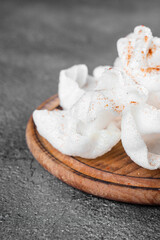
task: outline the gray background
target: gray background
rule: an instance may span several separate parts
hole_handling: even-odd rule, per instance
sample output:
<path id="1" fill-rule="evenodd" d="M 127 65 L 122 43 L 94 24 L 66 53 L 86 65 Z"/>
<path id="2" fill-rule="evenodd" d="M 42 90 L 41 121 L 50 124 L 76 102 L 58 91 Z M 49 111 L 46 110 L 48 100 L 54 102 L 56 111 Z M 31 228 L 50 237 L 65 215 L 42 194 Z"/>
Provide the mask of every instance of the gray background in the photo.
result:
<path id="1" fill-rule="evenodd" d="M 29 117 L 33 110 L 43 101 L 57 92 L 59 70 L 75 64 L 82 63 L 88 64 L 90 73 L 98 65 L 112 64 L 117 55 L 116 48 L 116 40 L 132 31 L 134 26 L 141 24 L 151 27 L 154 35 L 160 35 L 160 1 L 62 1 L 57 1 L 0 1 L 0 172 L 1 176 L 0 197 L 0 222 L 1 226 L 0 239 L 69 239 L 160 239 L 160 209 L 156 207 L 142 206 L 120 203 L 99 198 L 85 194 L 61 182 L 42 168 L 30 153 L 26 145 L 25 136 L 25 128 Z"/>

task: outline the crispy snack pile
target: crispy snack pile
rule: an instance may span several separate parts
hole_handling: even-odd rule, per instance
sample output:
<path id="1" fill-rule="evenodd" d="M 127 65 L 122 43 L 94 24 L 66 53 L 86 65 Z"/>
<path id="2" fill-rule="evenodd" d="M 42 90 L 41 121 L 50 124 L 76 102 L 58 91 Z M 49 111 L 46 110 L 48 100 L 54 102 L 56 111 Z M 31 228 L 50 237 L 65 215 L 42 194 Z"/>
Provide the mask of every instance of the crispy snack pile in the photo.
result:
<path id="1" fill-rule="evenodd" d="M 153 37 L 150 29 L 143 26 L 139 26 L 134 29 L 134 32 L 125 37 L 118 40 L 117 45 L 118 53 L 119 57 L 115 60 L 114 66 L 100 66 L 93 70 L 93 76 L 88 75 L 88 70 L 86 65 L 77 65 L 60 72 L 59 83 L 59 94 L 60 104 L 64 110 L 55 110 L 51 111 L 45 110 L 35 110 L 33 114 L 33 118 L 39 133 L 45 138 L 56 148 L 64 154 L 86 158 L 95 158 L 109 152 L 121 139 L 124 149 L 127 154 L 134 162 L 143 167 L 149 169 L 155 169 L 160 168 L 160 38 Z"/>

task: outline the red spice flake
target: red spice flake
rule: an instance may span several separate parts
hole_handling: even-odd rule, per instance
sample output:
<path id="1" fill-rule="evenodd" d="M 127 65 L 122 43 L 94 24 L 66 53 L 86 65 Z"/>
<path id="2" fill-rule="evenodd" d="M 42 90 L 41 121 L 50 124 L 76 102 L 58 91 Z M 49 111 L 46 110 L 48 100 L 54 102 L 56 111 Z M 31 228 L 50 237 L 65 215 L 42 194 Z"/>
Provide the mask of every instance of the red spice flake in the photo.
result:
<path id="1" fill-rule="evenodd" d="M 153 47 L 148 50 L 147 57 L 151 57 L 156 50 L 156 45 L 154 43 Z"/>
<path id="2" fill-rule="evenodd" d="M 139 34 L 142 33 L 142 30 L 139 30 L 138 34 L 139 32 Z"/>
<path id="3" fill-rule="evenodd" d="M 115 109 L 114 110 L 119 113 L 121 113 L 125 108 L 125 106 L 123 105 L 118 105 L 120 106 L 115 106 Z"/>
<path id="4" fill-rule="evenodd" d="M 111 70 L 113 68 L 111 67 L 108 69 Z"/>
<path id="5" fill-rule="evenodd" d="M 115 109 L 116 112 L 121 113 L 122 111 L 123 110 Z"/>
<path id="6" fill-rule="evenodd" d="M 129 102 L 132 104 L 137 104 L 137 102 L 133 101 Z"/>
<path id="7" fill-rule="evenodd" d="M 129 73 L 129 71 L 125 68 L 124 68 L 128 76 L 132 78 L 133 81 L 137 84 L 139 83 L 135 80 L 135 77 Z"/>
<path id="8" fill-rule="evenodd" d="M 160 71 L 160 66 L 156 66 L 158 67 L 151 67 L 145 68 L 147 69 L 141 68 L 142 73 L 143 72 L 150 73 L 153 71 Z"/>
<path id="9" fill-rule="evenodd" d="M 145 36 L 144 39 L 146 43 L 148 40 L 148 36 Z"/>
<path id="10" fill-rule="evenodd" d="M 151 48 L 148 50 L 147 57 L 151 57 L 153 53 L 152 48 Z"/>
<path id="11" fill-rule="evenodd" d="M 123 105 L 121 106 L 116 106 L 113 108 L 116 112 L 121 113 L 122 111 L 125 107 Z"/>
<path id="12" fill-rule="evenodd" d="M 133 47 L 131 45 L 131 41 L 129 41 L 128 44 L 128 49 L 127 62 L 127 66 L 129 64 L 133 51 Z"/>
<path id="13" fill-rule="evenodd" d="M 152 49 L 153 53 L 156 51 L 156 45 L 154 44 Z"/>
<path id="14" fill-rule="evenodd" d="M 142 56 L 144 60 L 145 58 L 144 51 L 142 51 L 140 52 L 144 55 Z"/>
<path id="15" fill-rule="evenodd" d="M 141 27 L 144 27 L 144 25 L 141 25 Z"/>

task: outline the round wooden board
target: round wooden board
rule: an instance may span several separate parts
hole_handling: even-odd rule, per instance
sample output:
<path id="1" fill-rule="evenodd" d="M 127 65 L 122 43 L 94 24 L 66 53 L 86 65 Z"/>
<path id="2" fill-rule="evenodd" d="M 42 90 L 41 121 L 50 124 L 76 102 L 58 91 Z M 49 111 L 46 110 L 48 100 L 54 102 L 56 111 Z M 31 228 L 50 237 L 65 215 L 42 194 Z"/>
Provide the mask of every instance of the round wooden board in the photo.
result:
<path id="1" fill-rule="evenodd" d="M 28 122 L 26 130 L 26 137 L 28 146 L 33 155 L 44 168 L 64 182 L 74 187 L 87 193 L 109 199 L 131 203 L 156 205 L 160 205 L 160 170 L 153 170 L 153 171 L 142 168 L 134 163 L 125 153 L 120 142 L 108 153 L 96 159 L 85 159 L 78 157 L 71 157 L 61 153 L 50 145 L 47 140 L 40 136 L 37 131 L 31 115 L 31 117 Z M 37 109 L 45 109 L 52 110 L 56 108 L 60 108 L 58 96 L 56 94 L 40 105 Z"/>

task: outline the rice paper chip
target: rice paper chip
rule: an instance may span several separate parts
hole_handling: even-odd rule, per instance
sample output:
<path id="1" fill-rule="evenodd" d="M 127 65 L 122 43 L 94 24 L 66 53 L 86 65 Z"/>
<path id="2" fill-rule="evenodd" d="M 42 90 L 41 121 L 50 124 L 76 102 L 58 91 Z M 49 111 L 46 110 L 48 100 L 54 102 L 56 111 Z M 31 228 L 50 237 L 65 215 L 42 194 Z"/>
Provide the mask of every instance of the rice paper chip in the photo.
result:
<path id="1" fill-rule="evenodd" d="M 108 128 L 103 129 L 88 131 L 84 131 L 84 127 L 81 121 L 77 119 L 72 117 L 68 111 L 52 111 L 50 112 L 46 110 L 36 110 L 33 114 L 33 118 L 36 125 L 37 129 L 41 136 L 47 139 L 50 144 L 64 154 L 73 156 L 77 156 L 87 158 L 95 158 L 102 155 L 111 150 L 111 148 L 119 142 L 120 138 L 120 130 L 116 127 L 114 123 L 110 122 L 107 127 Z"/>
<path id="2" fill-rule="evenodd" d="M 152 32 L 149 28 L 142 26 L 137 26 L 132 34 L 129 34 L 127 37 L 119 39 L 117 43 L 117 46 L 119 58 L 115 61 L 114 65 L 120 67 L 132 81 L 143 86 L 147 88 L 149 92 L 156 91 L 160 91 L 160 53 L 159 55 L 160 47 L 160 39 L 152 36 Z"/>
<path id="3" fill-rule="evenodd" d="M 82 65 L 77 65 L 73 66 L 70 68 L 63 70 L 60 72 L 59 81 L 58 93 L 60 101 L 60 105 L 61 105 L 63 109 L 70 109 L 82 96 L 85 92 L 86 91 L 93 89 L 95 88 L 96 82 L 95 78 L 92 77 L 88 75 L 88 69 L 86 65 L 80 64 Z"/>
<path id="4" fill-rule="evenodd" d="M 155 169 L 160 168 L 160 155 L 156 153 L 152 152 L 150 152 L 145 141 L 145 135 L 156 133 L 160 133 L 160 111 L 153 107 L 146 104 L 145 105 L 135 106 L 137 107 L 132 107 L 126 111 L 124 111 L 122 115 L 121 130 L 121 138 L 124 149 L 129 157 L 137 164 L 144 168 L 152 170 Z M 159 137 L 160 139 L 160 134 Z"/>
<path id="5" fill-rule="evenodd" d="M 107 69 L 111 66 L 100 66 L 96 67 L 93 71 L 93 76 L 96 78 L 100 78 L 106 69 Z"/>

